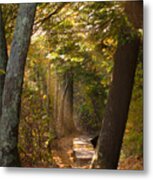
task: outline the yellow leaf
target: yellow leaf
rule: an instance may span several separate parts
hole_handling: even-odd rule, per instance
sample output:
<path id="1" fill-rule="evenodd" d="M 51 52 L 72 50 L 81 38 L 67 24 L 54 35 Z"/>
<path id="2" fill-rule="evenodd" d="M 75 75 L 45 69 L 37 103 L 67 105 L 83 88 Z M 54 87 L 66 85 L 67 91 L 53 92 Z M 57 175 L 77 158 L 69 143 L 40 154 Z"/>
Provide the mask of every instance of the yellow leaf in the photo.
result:
<path id="1" fill-rule="evenodd" d="M 32 136 L 35 136 L 36 135 L 35 130 L 32 130 Z"/>
<path id="2" fill-rule="evenodd" d="M 0 69 L 0 75 L 3 74 L 5 74 L 5 71 L 2 69 Z"/>
<path id="3" fill-rule="evenodd" d="M 47 95 L 43 95 L 43 96 L 44 101 L 47 97 Z"/>

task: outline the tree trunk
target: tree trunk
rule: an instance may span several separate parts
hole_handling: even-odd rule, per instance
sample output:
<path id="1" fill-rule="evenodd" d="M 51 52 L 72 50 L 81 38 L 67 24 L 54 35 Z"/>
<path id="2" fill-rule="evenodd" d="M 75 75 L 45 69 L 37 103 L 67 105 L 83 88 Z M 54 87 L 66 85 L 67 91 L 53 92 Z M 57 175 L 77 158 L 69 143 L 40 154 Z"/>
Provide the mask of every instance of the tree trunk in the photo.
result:
<path id="1" fill-rule="evenodd" d="M 73 73 L 71 70 L 67 73 L 66 73 L 65 77 L 68 83 L 68 87 L 66 93 L 64 101 L 64 126 L 67 134 L 69 134 L 73 132 L 74 132 L 75 128 L 74 122 L 73 119 Z"/>
<path id="2" fill-rule="evenodd" d="M 55 86 L 54 91 L 54 109 L 53 107 L 54 115 L 54 123 L 56 123 L 58 114 L 58 104 L 59 90 L 59 86 L 58 79 L 57 75 L 58 77 L 56 70 L 55 71 L 55 84 L 54 88 Z"/>
<path id="3" fill-rule="evenodd" d="M 75 126 L 73 120 L 73 75 L 71 71 L 71 70 L 67 72 L 66 72 L 63 79 L 63 84 L 61 90 L 62 96 L 61 94 L 60 103 L 58 117 L 57 126 L 57 130 L 58 136 L 64 136 L 69 134 L 75 131 Z"/>
<path id="4" fill-rule="evenodd" d="M 2 97 L 4 85 L 5 77 L 6 68 L 7 64 L 8 57 L 7 50 L 7 45 L 5 35 L 5 29 L 3 21 L 2 12 L 1 5 L 0 8 L 0 70 L 4 71 L 1 73 L 0 74 L 0 116 L 1 118 L 2 104 Z"/>
<path id="5" fill-rule="evenodd" d="M 51 103 L 51 99 L 50 95 L 51 87 L 50 89 L 51 84 L 50 86 L 51 78 L 51 71 L 50 73 L 51 69 L 50 70 L 51 66 L 50 62 L 49 61 L 47 72 L 47 89 L 46 87 L 47 94 L 46 92 L 47 96 L 47 101 L 46 106 L 47 110 L 47 114 L 49 117 L 53 117 L 51 115 L 52 111 L 51 110 L 51 105 L 50 107 Z"/>
<path id="6" fill-rule="evenodd" d="M 92 168 L 113 169 L 117 169 L 118 163 L 122 142 L 128 115 L 129 106 L 131 98 L 133 85 L 134 85 L 134 78 L 137 62 L 140 44 L 140 40 L 138 36 L 131 38 L 130 34 L 127 33 L 124 39 L 129 39 L 129 41 L 124 44 L 119 42 L 115 57 L 112 86 L 111 86 L 107 104 L 106 109 L 104 116 L 100 133 L 100 137 L 99 137 L 95 155 L 92 164 Z M 138 28 L 142 28 L 143 20 L 143 1 L 142 0 L 138 1 L 130 2 L 125 2 L 124 7 L 128 18 L 136 29 Z M 123 32 L 118 35 L 123 39 L 123 34 L 127 31 L 125 26 Z"/>
<path id="7" fill-rule="evenodd" d="M 30 42 L 31 32 L 32 34 L 32 28 L 34 21 L 35 12 L 36 8 L 36 4 L 20 4 L 15 31 L 12 44 L 11 47 L 11 51 L 10 56 L 7 67 L 7 71 L 5 79 L 5 83 L 3 93 L 2 110 L 2 114 L 0 123 L 1 127 L 0 136 L 0 165 L 3 166 L 18 166 L 20 165 L 17 145 L 18 145 L 18 130 L 20 110 L 21 98 L 22 88 L 24 73 L 24 69 L 28 50 Z"/>
<path id="8" fill-rule="evenodd" d="M 57 123 L 56 127 L 58 128 L 56 128 L 57 136 L 60 137 L 61 137 L 65 135 L 65 131 L 66 131 L 64 123 L 64 110 L 65 106 L 64 108 L 64 103 L 68 87 L 68 82 L 64 82 L 64 85 L 62 85 L 63 87 L 59 89 L 61 89 L 60 94 L 61 92 L 60 98 L 60 102 L 58 102 L 59 104 L 58 114 L 57 119 Z"/>
<path id="9" fill-rule="evenodd" d="M 124 44 L 119 43 L 118 46 L 115 57 L 112 85 L 110 91 L 107 104 L 106 109 L 102 123 L 99 140 L 98 141 L 98 145 L 96 149 L 95 159 L 93 164 L 93 168 L 111 169 L 115 169 L 117 168 L 120 152 L 123 137 L 127 119 L 130 101 L 131 100 L 132 90 L 134 82 L 134 78 L 136 67 L 138 57 L 139 47 L 140 42 L 137 36 L 130 40 Z"/>
<path id="10" fill-rule="evenodd" d="M 136 29 L 141 28 L 143 28 L 143 0 L 138 0 L 136 1 L 126 1 L 123 3 L 125 10 L 126 13 L 130 22 L 133 24 Z"/>

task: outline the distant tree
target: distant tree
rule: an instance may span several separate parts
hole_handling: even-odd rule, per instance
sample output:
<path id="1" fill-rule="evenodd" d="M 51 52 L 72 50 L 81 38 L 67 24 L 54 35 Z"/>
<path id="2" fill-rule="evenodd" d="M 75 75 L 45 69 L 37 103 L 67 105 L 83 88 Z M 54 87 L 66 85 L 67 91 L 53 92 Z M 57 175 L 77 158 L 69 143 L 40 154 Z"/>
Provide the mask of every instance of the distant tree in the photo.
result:
<path id="1" fill-rule="evenodd" d="M 63 81 L 61 87 L 62 94 L 60 100 L 59 113 L 57 119 L 57 135 L 60 136 L 64 136 L 72 133 L 76 131 L 76 130 L 73 119 L 73 72 L 70 68 L 70 70 L 67 70 L 67 72 L 65 72 L 62 78 L 63 78 Z"/>
<path id="2" fill-rule="evenodd" d="M 13 40 L 11 47 L 10 57 L 9 58 L 5 80 L 4 88 L 3 92 L 2 111 L 1 119 L 0 124 L 1 128 L 0 135 L 0 166 L 19 166 L 20 164 L 17 145 L 18 143 L 18 129 L 20 112 L 20 108 L 22 88 L 24 72 L 24 69 L 31 36 L 34 20 L 36 8 L 36 4 L 21 4 L 19 8 Z"/>
<path id="3" fill-rule="evenodd" d="M 118 45 L 114 59 L 114 63 L 113 78 L 109 94 L 105 112 L 103 120 L 97 147 L 95 157 L 94 157 L 92 166 L 93 168 L 112 169 L 117 169 L 118 163 L 122 142 L 123 137 L 126 124 L 128 115 L 129 106 L 131 98 L 134 81 L 135 72 L 137 64 L 138 54 L 139 54 L 140 40 L 137 34 L 132 32 L 132 30 L 127 27 L 123 27 L 123 28 L 119 33 L 119 40 Z M 131 15 L 133 14 L 133 20 L 137 16 L 143 16 L 138 14 L 135 11 L 135 8 L 140 10 L 138 12 L 142 13 L 142 2 L 127 2 L 125 5 L 125 10 L 128 5 L 128 11 L 126 11 L 129 18 L 131 21 Z M 139 23 L 139 27 L 141 27 L 141 19 L 142 18 L 138 19 Z M 134 28 L 138 28 L 138 26 L 134 24 Z M 135 12 L 136 14 L 132 13 Z"/>

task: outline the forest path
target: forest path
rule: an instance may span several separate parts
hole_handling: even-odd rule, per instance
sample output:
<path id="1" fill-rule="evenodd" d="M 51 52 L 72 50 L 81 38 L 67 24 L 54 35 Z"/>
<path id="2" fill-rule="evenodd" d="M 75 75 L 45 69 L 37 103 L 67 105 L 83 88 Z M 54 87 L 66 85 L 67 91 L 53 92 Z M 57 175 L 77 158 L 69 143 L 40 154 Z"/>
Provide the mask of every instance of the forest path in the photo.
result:
<path id="1" fill-rule="evenodd" d="M 72 134 L 72 135 L 64 137 L 60 139 L 55 140 L 54 144 L 52 148 L 52 154 L 55 166 L 55 167 L 60 168 L 75 168 L 86 169 L 90 168 L 91 160 L 94 153 L 94 150 L 90 142 L 90 138 L 88 136 L 84 135 L 76 134 Z M 123 158 L 119 163 L 118 169 L 123 169 L 121 170 L 130 169 L 134 169 L 138 170 L 139 169 L 143 169 L 143 159 L 139 157 L 135 157 L 131 156 L 127 158 Z"/>
<path id="2" fill-rule="evenodd" d="M 94 152 L 94 150 L 90 141 L 89 137 L 84 135 L 81 136 L 77 134 L 72 134 L 74 135 L 67 136 L 62 138 L 55 141 L 54 146 L 52 149 L 52 153 L 53 159 L 58 168 L 89 168 Z"/>

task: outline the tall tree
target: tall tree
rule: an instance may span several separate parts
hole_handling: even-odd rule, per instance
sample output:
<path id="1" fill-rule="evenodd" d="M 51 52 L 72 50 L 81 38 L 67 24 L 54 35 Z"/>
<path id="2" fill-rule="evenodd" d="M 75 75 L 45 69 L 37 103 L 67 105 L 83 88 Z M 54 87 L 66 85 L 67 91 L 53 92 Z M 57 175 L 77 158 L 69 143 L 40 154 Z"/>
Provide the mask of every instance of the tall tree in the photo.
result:
<path id="1" fill-rule="evenodd" d="M 112 169 L 116 169 L 118 165 L 119 156 L 126 124 L 128 115 L 129 106 L 131 98 L 133 85 L 138 56 L 139 53 L 140 41 L 139 37 L 136 35 L 131 37 L 131 33 L 129 28 L 124 27 L 120 33 L 119 38 L 125 41 L 124 43 L 119 40 L 117 50 L 114 59 L 114 67 L 112 84 L 110 90 L 103 120 L 97 147 L 95 156 L 93 161 L 92 168 Z M 133 19 L 132 23 L 135 19 L 135 13 L 133 17 L 131 15 L 135 8 L 140 11 L 136 11 L 142 13 L 142 7 L 143 7 L 141 2 L 137 1 L 138 2 L 126 2 L 125 7 L 129 6 L 127 13 L 129 19 Z M 139 28 L 141 25 L 141 17 L 139 20 Z M 138 23 L 133 26 L 137 28 Z M 138 17 L 143 15 L 136 14 Z"/>
<path id="2" fill-rule="evenodd" d="M 66 94 L 65 96 L 64 105 L 63 109 L 64 107 L 64 123 L 63 121 L 64 128 L 66 132 L 66 134 L 69 134 L 75 131 L 76 130 L 73 119 L 73 72 L 71 68 L 65 75 L 67 80 L 68 85 Z"/>
<path id="3" fill-rule="evenodd" d="M 61 91 L 60 106 L 58 112 L 59 112 L 58 115 L 57 135 L 60 136 L 62 136 L 70 134 L 76 130 L 73 119 L 73 73 L 71 69 L 65 72 L 62 78 L 63 78 L 63 81 L 61 87 Z"/>
<path id="4" fill-rule="evenodd" d="M 0 136 L 0 165 L 3 166 L 18 166 L 20 165 L 17 145 L 18 145 L 18 130 L 20 110 L 20 106 L 21 98 L 22 88 L 24 73 L 24 69 L 31 36 L 34 20 L 36 8 L 36 4 L 34 3 L 30 3 L 32 4 L 22 4 L 20 5 L 16 23 L 15 31 L 12 44 L 11 47 L 10 57 L 8 62 L 3 93 L 2 110 L 2 114 L 0 123 L 1 127 Z"/>
<path id="5" fill-rule="evenodd" d="M 2 14 L 2 9 L 0 5 L 0 115 L 1 117 L 2 103 L 2 97 L 4 85 L 5 75 L 6 68 L 8 56 L 7 53 L 7 45 L 5 35 L 5 30 Z"/>

